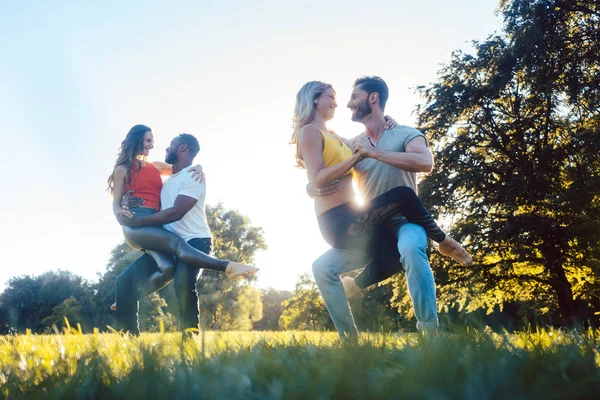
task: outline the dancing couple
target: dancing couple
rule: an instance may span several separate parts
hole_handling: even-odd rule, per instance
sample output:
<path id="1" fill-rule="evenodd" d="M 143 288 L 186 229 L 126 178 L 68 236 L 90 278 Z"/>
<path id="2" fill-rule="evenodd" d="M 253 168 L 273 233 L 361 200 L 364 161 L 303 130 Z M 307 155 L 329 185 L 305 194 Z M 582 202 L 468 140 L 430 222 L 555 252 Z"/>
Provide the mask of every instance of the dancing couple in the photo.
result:
<path id="1" fill-rule="evenodd" d="M 319 227 L 323 237 L 332 247 L 312 264 L 314 277 L 328 310 L 341 338 L 356 341 L 358 334 L 347 298 L 365 288 L 389 277 L 404 268 L 419 331 L 436 331 L 438 326 L 434 278 L 426 255 L 427 237 L 437 242 L 440 253 L 450 257 L 463 265 L 471 265 L 472 259 L 460 244 L 442 231 L 417 196 L 417 172 L 430 173 L 433 167 L 433 159 L 424 135 L 416 129 L 398 125 L 383 114 L 389 93 L 386 83 L 380 77 L 370 76 L 357 79 L 347 106 L 352 111 L 352 120 L 364 124 L 365 132 L 350 140 L 345 140 L 327 128 L 326 123 L 333 118 L 337 106 L 336 93 L 331 85 L 316 81 L 306 83 L 297 94 L 293 120 L 293 133 L 291 143 L 295 144 L 298 166 L 306 168 L 309 181 L 307 192 L 313 198 Z M 353 176 L 366 203 L 361 206 L 354 203 Z M 355 279 L 347 277 L 340 279 L 341 273 L 364 268 Z"/>
<path id="2" fill-rule="evenodd" d="M 222 272 L 230 279 L 256 273 L 257 269 L 252 266 L 211 257 L 211 233 L 206 220 L 205 207 L 206 186 L 200 165 L 191 166 L 200 149 L 198 141 L 193 135 L 184 133 L 174 138 L 166 150 L 165 162 L 150 162 L 146 159 L 153 148 L 153 134 L 151 129 L 144 125 L 135 125 L 128 133 L 121 145 L 113 173 L 108 179 L 109 190 L 113 197 L 113 211 L 123 229 L 125 240 L 131 248 L 145 251 L 116 278 L 116 302 L 112 307 L 117 312 L 117 328 L 139 335 L 138 316 L 138 303 L 141 298 L 164 287 L 173 279 L 179 310 L 179 322 L 181 331 L 199 326 L 199 314 L 196 284 L 201 269 L 209 269 Z M 170 176 L 163 184 L 161 175 Z"/>

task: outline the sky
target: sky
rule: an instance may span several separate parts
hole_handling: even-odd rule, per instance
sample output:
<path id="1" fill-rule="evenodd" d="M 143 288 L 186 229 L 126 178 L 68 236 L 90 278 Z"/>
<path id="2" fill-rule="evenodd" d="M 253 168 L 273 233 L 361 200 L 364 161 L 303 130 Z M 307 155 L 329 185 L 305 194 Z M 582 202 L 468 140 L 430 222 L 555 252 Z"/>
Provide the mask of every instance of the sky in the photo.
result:
<path id="1" fill-rule="evenodd" d="M 156 146 L 149 160 L 164 160 L 164 150 L 172 138 L 185 131 L 198 137 L 202 149 L 196 160 L 203 166 L 207 179 L 207 204 L 223 203 L 226 208 L 237 210 L 262 229 L 269 249 L 256 255 L 256 266 L 261 269 L 256 286 L 291 290 L 300 274 L 311 271 L 312 262 L 328 248 L 318 229 L 312 200 L 305 195 L 306 173 L 294 167 L 293 149 L 288 144 L 291 134 L 291 117 L 297 92 L 306 81 L 321 80 L 333 84 L 340 107 L 328 127 L 349 138 L 362 132 L 362 125 L 352 122 L 346 106 L 355 77 L 371 73 L 383 77 L 391 92 L 385 111 L 403 125 L 415 125 L 414 107 L 421 101 L 414 87 L 434 83 L 443 64 L 449 62 L 452 50 L 470 51 L 472 40 L 482 40 L 501 29 L 501 18 L 495 13 L 499 2 L 488 0 L 398 0 L 371 2 L 345 1 L 206 1 L 172 2 L 155 1 L 99 2 L 0 2 L 0 147 L 3 151 L 3 190 L 0 199 L 0 292 L 11 277 L 60 269 L 71 271 L 92 281 L 105 271 L 111 249 L 122 241 L 122 232 L 111 211 L 111 199 L 104 189 L 120 144 L 130 127 L 140 123 L 152 127 Z"/>

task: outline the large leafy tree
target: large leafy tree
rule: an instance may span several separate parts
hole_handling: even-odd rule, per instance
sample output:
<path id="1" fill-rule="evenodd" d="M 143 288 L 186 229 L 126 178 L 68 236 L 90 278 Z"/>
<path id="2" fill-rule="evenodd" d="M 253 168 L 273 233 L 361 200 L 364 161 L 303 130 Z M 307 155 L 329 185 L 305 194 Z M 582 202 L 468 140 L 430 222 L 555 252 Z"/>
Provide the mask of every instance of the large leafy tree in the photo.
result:
<path id="1" fill-rule="evenodd" d="M 592 310 L 599 310 L 600 278 L 600 44 L 600 2 L 589 0 L 516 0 L 501 2 L 500 9 L 504 18 L 504 31 L 481 42 L 474 42 L 474 55 L 454 51 L 450 63 L 440 71 L 439 80 L 429 87 L 421 88 L 426 103 L 419 108 L 419 125 L 434 145 L 436 169 L 421 185 L 421 195 L 439 215 L 451 218 L 453 233 L 467 244 L 477 263 L 472 267 L 460 268 L 435 255 L 433 262 L 441 289 L 440 303 L 472 310 L 518 301 L 525 302 L 542 313 L 552 313 L 566 323 L 589 317 Z"/>

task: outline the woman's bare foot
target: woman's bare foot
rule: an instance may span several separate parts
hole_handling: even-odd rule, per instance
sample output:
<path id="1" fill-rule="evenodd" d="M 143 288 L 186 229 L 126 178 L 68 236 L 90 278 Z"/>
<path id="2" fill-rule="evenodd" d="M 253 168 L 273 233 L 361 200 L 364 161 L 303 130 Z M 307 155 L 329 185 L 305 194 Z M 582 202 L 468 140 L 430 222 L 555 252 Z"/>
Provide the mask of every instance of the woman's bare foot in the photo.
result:
<path id="1" fill-rule="evenodd" d="M 462 245 L 452 238 L 447 235 L 444 240 L 439 243 L 438 249 L 441 254 L 450 257 L 458 262 L 462 265 L 466 266 L 470 265 L 474 262 L 471 257 L 462 246 Z"/>
<path id="2" fill-rule="evenodd" d="M 251 265 L 248 265 L 235 262 L 230 262 L 227 266 L 225 273 L 227 277 L 231 280 L 236 278 L 240 276 L 246 276 L 255 274 L 259 269 Z"/>
<path id="3" fill-rule="evenodd" d="M 110 308 L 112 311 L 116 311 L 117 307 L 117 303 L 113 303 Z"/>
<path id="4" fill-rule="evenodd" d="M 342 278 L 342 281 L 345 292 L 348 299 L 354 296 L 360 292 L 362 290 L 355 284 L 355 279 L 347 276 Z"/>

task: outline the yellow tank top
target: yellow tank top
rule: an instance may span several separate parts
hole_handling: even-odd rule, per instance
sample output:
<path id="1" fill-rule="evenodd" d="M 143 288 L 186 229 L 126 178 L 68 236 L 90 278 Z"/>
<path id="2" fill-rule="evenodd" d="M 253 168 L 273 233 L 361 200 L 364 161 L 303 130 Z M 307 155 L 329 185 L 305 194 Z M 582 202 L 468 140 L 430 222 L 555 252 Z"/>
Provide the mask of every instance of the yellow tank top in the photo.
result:
<path id="1" fill-rule="evenodd" d="M 319 130 L 323 137 L 324 141 L 324 146 L 322 154 L 324 163 L 324 167 L 332 166 L 340 163 L 352 157 L 352 151 L 337 135 Z M 353 170 L 349 170 L 345 175 L 351 174 Z"/>

